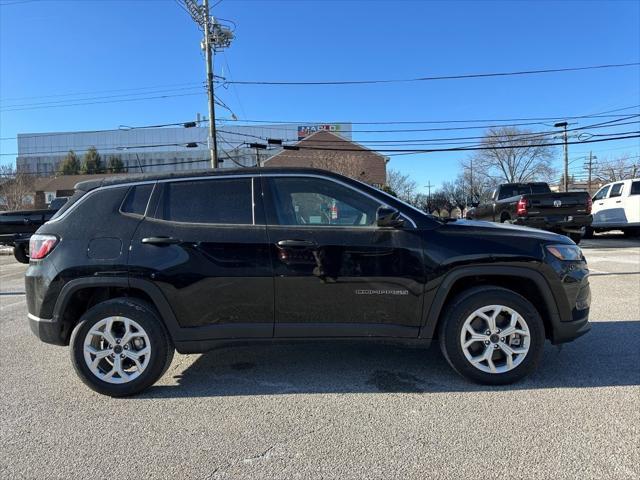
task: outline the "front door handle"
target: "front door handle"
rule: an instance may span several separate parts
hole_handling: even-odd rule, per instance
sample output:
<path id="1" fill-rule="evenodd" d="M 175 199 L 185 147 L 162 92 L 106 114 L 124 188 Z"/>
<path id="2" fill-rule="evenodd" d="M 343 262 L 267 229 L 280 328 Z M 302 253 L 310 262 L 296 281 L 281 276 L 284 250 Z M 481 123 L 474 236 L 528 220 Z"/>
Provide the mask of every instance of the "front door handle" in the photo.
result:
<path id="1" fill-rule="evenodd" d="M 312 248 L 317 246 L 316 242 L 305 240 L 281 240 L 277 242 L 277 246 L 283 248 Z"/>
<path id="2" fill-rule="evenodd" d="M 616 202 L 616 203 L 620 203 L 623 201 L 619 200 L 617 201 Z"/>
<path id="3" fill-rule="evenodd" d="M 157 245 L 161 246 L 166 245 L 177 244 L 181 243 L 181 240 L 173 237 L 157 236 L 159 237 L 147 237 L 142 239 L 140 243 L 147 244 Z"/>

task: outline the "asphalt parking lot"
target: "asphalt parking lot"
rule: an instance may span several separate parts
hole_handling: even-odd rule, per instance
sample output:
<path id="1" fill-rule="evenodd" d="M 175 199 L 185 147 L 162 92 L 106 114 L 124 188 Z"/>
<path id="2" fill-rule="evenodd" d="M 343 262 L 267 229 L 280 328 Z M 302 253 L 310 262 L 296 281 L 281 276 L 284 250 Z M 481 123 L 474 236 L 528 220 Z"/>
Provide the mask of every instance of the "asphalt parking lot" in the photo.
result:
<path id="1" fill-rule="evenodd" d="M 15 263 L 12 256 L 0 256 L 0 477 L 5 478 L 288 478 L 595 478 L 640 479 L 640 242 L 609 234 L 582 243 L 592 274 L 592 332 L 561 349 L 547 345 L 540 369 L 523 382 L 510 387 L 489 388 L 468 383 L 452 372 L 436 347 L 429 350 L 355 344 L 309 344 L 222 348 L 203 355 L 177 355 L 165 377 L 145 394 L 129 399 L 109 399 L 86 389 L 70 366 L 68 349 L 40 343 L 27 326 L 23 280 L 24 265 Z"/>

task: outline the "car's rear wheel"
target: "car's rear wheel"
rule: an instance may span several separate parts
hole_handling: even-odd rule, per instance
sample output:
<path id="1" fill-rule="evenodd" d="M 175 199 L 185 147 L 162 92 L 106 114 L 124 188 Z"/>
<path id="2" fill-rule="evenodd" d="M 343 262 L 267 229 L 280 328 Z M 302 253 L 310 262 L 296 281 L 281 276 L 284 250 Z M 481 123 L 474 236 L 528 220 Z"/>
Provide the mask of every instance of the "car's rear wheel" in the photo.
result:
<path id="1" fill-rule="evenodd" d="M 456 297 L 447 308 L 439 333 L 440 344 L 445 357 L 454 370 L 466 378 L 479 383 L 493 385 L 508 384 L 519 380 L 535 369 L 541 356 L 545 338 L 544 326 L 539 314 L 533 305 L 522 296 L 510 290 L 498 287 L 478 287 L 466 291 Z"/>
<path id="2" fill-rule="evenodd" d="M 118 397 L 136 394 L 147 388 L 158 380 L 170 365 L 174 351 L 165 329 L 153 308 L 146 303 L 136 299 L 116 298 L 97 304 L 85 313 L 73 331 L 70 342 L 72 363 L 81 380 L 92 389 L 102 394 Z"/>
<path id="3" fill-rule="evenodd" d="M 17 261 L 21 263 L 28 264 L 29 262 L 28 245 L 20 243 L 15 245 L 13 249 L 14 256 Z"/>
<path id="4" fill-rule="evenodd" d="M 591 227 L 586 227 L 585 230 L 583 238 L 588 239 L 592 239 L 594 234 L 594 229 Z"/>
<path id="5" fill-rule="evenodd" d="M 579 244 L 583 237 L 584 236 L 580 233 L 569 233 L 568 235 L 571 240 L 576 244 Z"/>

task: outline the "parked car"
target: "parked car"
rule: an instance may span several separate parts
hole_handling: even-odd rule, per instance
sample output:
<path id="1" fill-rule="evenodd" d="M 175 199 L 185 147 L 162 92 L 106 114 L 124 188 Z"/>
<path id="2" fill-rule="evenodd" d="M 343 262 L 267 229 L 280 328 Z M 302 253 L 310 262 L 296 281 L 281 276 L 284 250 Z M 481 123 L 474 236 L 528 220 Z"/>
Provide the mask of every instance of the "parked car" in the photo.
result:
<path id="1" fill-rule="evenodd" d="M 467 214 L 466 218 L 527 226 L 568 235 L 575 243 L 579 243 L 586 229 L 591 223 L 591 199 L 588 192 L 552 192 L 547 183 L 541 182 L 517 183 L 502 184 L 493 191 L 490 203 L 476 204 Z"/>
<path id="2" fill-rule="evenodd" d="M 517 226 L 463 220 L 443 222 L 367 184 L 319 169 L 267 168 L 150 175 L 79 183 L 71 200 L 31 238 L 31 259 L 25 278 L 29 325 L 43 342 L 70 346 L 72 364 L 85 385 L 101 393 L 117 397 L 138 393 L 153 384 L 168 368 L 174 353 L 201 353 L 222 343 L 287 339 L 344 339 L 381 340 L 426 345 L 436 339 L 453 369 L 470 380 L 493 385 L 515 382 L 531 372 L 539 362 L 546 338 L 555 344 L 571 341 L 589 330 L 590 293 L 587 264 L 579 248 L 565 236 Z"/>
<path id="3" fill-rule="evenodd" d="M 67 197 L 59 197 L 52 200 L 48 209 L 0 212 L 0 245 L 9 246 L 13 247 L 13 250 L 16 260 L 22 263 L 29 263 L 29 238 L 38 228 L 52 217 L 67 201 Z"/>
<path id="4" fill-rule="evenodd" d="M 602 232 L 612 230 L 622 230 L 626 236 L 640 236 L 640 179 L 630 179 L 606 184 L 593 196 L 593 224 L 587 229 L 586 236 L 591 237 L 594 232 Z"/>

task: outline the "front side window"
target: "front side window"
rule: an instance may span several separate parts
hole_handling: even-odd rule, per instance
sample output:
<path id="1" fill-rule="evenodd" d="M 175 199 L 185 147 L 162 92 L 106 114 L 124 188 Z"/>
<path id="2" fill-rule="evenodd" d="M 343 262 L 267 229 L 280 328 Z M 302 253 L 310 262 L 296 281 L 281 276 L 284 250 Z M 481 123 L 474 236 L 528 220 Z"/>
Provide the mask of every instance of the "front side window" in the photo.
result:
<path id="1" fill-rule="evenodd" d="M 611 191 L 609 198 L 617 197 L 621 196 L 623 188 L 624 183 L 617 183 L 612 186 Z"/>
<path id="2" fill-rule="evenodd" d="M 270 179 L 272 203 L 275 211 L 273 221 L 280 225 L 364 227 L 374 225 L 376 221 L 376 213 L 380 203 L 352 189 L 328 180 L 314 178 L 294 177 L 285 177 Z"/>
<path id="3" fill-rule="evenodd" d="M 169 221 L 191 223 L 253 225 L 252 178 L 235 178 L 233 179 L 215 179 L 169 182 L 165 184 L 155 217 L 160 219 Z"/>
<path id="4" fill-rule="evenodd" d="M 611 186 L 606 186 L 599 190 L 593 198 L 594 201 L 604 199 L 607 195 L 609 191 L 610 187 Z"/>
<path id="5" fill-rule="evenodd" d="M 630 195 L 640 195 L 640 181 L 633 181 L 632 184 L 630 192 Z"/>

